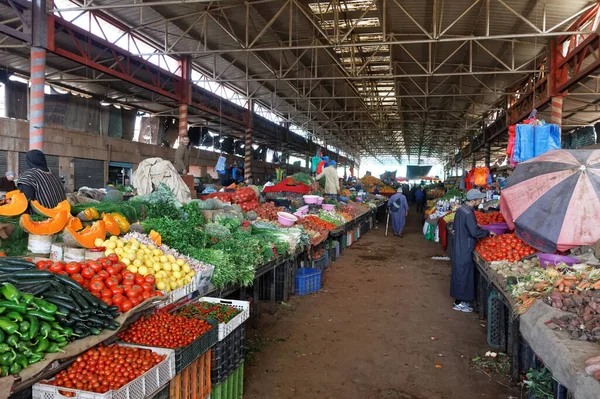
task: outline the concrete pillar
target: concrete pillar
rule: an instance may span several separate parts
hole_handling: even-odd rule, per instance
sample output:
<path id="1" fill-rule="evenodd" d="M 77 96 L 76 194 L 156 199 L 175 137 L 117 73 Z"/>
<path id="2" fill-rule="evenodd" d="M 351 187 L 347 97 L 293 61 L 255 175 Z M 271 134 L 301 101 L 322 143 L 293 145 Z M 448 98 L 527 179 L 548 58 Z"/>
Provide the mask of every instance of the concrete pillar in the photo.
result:
<path id="1" fill-rule="evenodd" d="M 182 103 L 180 104 L 179 105 L 179 126 L 178 133 L 179 137 L 186 136 L 188 132 L 187 122 L 188 118 L 188 108 L 187 104 Z"/>
<path id="2" fill-rule="evenodd" d="M 564 97 L 560 96 L 554 96 L 551 100 L 551 123 L 553 124 L 557 124 L 558 126 L 562 126 L 563 103 L 563 101 Z"/>
<path id="3" fill-rule="evenodd" d="M 40 47 L 31 46 L 31 77 L 30 100 L 30 110 L 29 121 L 30 125 L 29 134 L 29 150 L 39 149 L 43 151 L 44 143 L 44 96 L 45 78 L 46 56 L 46 50 Z"/>

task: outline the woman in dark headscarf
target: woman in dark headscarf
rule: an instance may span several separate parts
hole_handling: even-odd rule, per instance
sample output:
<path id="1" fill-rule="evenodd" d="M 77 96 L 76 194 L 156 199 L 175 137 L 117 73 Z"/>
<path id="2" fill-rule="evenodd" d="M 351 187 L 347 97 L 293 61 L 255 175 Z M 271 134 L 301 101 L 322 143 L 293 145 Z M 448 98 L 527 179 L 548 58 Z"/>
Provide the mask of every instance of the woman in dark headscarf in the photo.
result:
<path id="1" fill-rule="evenodd" d="M 18 186 L 19 190 L 24 193 L 29 200 L 36 200 L 43 206 L 49 208 L 55 207 L 58 203 L 66 199 L 64 188 L 60 180 L 48 169 L 45 154 L 39 150 L 32 150 L 27 153 L 26 158 L 28 169 L 20 175 Z"/>

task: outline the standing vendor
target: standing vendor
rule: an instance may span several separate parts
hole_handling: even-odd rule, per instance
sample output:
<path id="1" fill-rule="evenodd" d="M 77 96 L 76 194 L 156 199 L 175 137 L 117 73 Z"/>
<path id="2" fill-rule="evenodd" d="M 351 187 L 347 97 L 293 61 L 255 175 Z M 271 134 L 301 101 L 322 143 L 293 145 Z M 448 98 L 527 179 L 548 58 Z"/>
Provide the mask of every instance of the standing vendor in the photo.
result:
<path id="1" fill-rule="evenodd" d="M 45 154 L 39 150 L 30 150 L 26 156 L 26 161 L 28 169 L 20 175 L 18 186 L 19 190 L 25 195 L 28 200 L 37 200 L 43 207 L 50 208 L 56 207 L 58 203 L 66 199 L 64 187 L 61 181 L 48 169 Z"/>
<path id="2" fill-rule="evenodd" d="M 178 172 L 183 175 L 189 173 L 189 159 L 190 155 L 189 145 L 190 141 L 188 135 L 180 137 L 180 142 L 175 154 L 175 167 Z"/>
<path id="3" fill-rule="evenodd" d="M 11 171 L 7 171 L 4 177 L 0 178 L 0 191 L 3 191 L 8 192 L 16 190 L 16 186 L 14 181 L 15 177 L 15 173 Z"/>
<path id="4" fill-rule="evenodd" d="M 325 176 L 325 183 L 324 194 L 331 196 L 337 196 L 340 189 L 340 185 L 336 167 L 336 161 L 331 161 L 328 166 L 323 169 L 322 173 L 318 174 L 315 178 L 318 180 Z"/>
<path id="5" fill-rule="evenodd" d="M 453 307 L 454 310 L 465 312 L 473 312 L 470 302 L 476 299 L 475 290 L 475 265 L 473 259 L 473 252 L 478 238 L 483 238 L 488 236 L 490 232 L 479 227 L 477 223 L 474 211 L 481 203 L 486 196 L 485 194 L 476 189 L 472 189 L 467 192 L 465 204 L 456 211 L 454 222 L 454 227 L 455 235 L 452 252 L 452 263 L 451 286 L 450 294 L 455 300 Z"/>
<path id="6" fill-rule="evenodd" d="M 391 213 L 392 219 L 392 225 L 394 232 L 395 236 L 403 237 L 402 233 L 405 225 L 407 214 L 408 216 L 408 205 L 406 197 L 402 194 L 402 190 L 403 189 L 399 188 L 396 193 L 389 199 L 388 204 L 388 209 Z"/>

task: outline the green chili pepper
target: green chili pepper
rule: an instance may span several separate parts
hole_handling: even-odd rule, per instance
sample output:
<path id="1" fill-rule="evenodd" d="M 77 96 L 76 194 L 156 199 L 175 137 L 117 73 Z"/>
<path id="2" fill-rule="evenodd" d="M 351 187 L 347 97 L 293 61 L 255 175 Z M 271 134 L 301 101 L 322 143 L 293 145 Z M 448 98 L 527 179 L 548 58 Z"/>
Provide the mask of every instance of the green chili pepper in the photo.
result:
<path id="1" fill-rule="evenodd" d="M 32 340 L 37 336 L 39 329 L 39 323 L 38 319 L 34 316 L 30 315 L 27 315 L 26 317 L 30 324 L 28 339 L 31 341 Z"/>
<path id="2" fill-rule="evenodd" d="M 1 294 L 9 301 L 19 303 L 20 294 L 16 287 L 9 283 L 4 283 L 2 288 L 0 290 L 0 294 Z"/>
<path id="3" fill-rule="evenodd" d="M 15 311 L 12 311 L 8 313 L 5 316 L 13 321 L 18 322 L 23 321 L 23 315 Z"/>
<path id="4" fill-rule="evenodd" d="M 57 306 L 44 300 L 36 298 L 33 299 L 33 304 L 37 306 L 39 310 L 40 310 L 50 315 L 54 315 L 57 312 L 58 308 Z"/>
<path id="5" fill-rule="evenodd" d="M 10 320 L 4 317 L 0 317 L 0 329 L 1 329 L 8 334 L 14 334 L 16 333 L 20 335 L 18 331 L 18 325 Z"/>
<path id="6" fill-rule="evenodd" d="M 0 343 L 0 354 L 3 354 L 11 351 L 11 350 L 10 346 L 6 343 L 2 343 L 1 345 Z"/>
<path id="7" fill-rule="evenodd" d="M 60 352 L 64 353 L 64 351 L 62 351 L 57 343 L 53 343 L 47 348 L 46 352 L 49 353 L 53 353 Z"/>
<path id="8" fill-rule="evenodd" d="M 25 352 L 25 351 L 30 349 L 28 343 L 29 342 L 19 341 L 18 341 L 15 347 L 16 350 L 21 353 Z"/>
<path id="9" fill-rule="evenodd" d="M 39 311 L 33 310 L 26 313 L 29 315 L 34 316 L 42 320 L 49 321 L 47 322 L 55 321 L 55 319 L 53 316 L 42 311 Z"/>
<path id="10" fill-rule="evenodd" d="M 28 364 L 30 365 L 38 362 L 44 358 L 44 355 L 42 354 L 33 353 L 31 356 L 28 360 Z"/>
<path id="11" fill-rule="evenodd" d="M 55 321 L 55 322 L 48 323 L 51 325 L 52 329 L 58 330 L 59 332 L 63 332 L 65 328 L 60 325 L 60 323 L 59 323 Z"/>
<path id="12" fill-rule="evenodd" d="M 34 350 L 35 353 L 42 353 L 47 352 L 48 347 L 50 346 L 50 342 L 45 338 L 41 338 L 38 342 L 38 344 L 36 348 Z"/>
<path id="13" fill-rule="evenodd" d="M 21 365 L 15 362 L 11 364 L 9 371 L 10 374 L 15 375 L 19 373 L 22 369 Z"/>
<path id="14" fill-rule="evenodd" d="M 26 293 L 22 293 L 21 296 L 21 302 L 27 305 L 31 303 L 34 298 L 34 295 L 32 294 Z"/>
<path id="15" fill-rule="evenodd" d="M 9 352 L 7 352 L 1 355 L 0 356 L 0 365 L 3 366 L 10 366 L 13 362 L 16 356 L 16 355 L 12 350 Z"/>
<path id="16" fill-rule="evenodd" d="M 0 305 L 0 314 L 2 314 L 6 309 L 6 307 L 1 307 Z"/>
<path id="17" fill-rule="evenodd" d="M 30 328 L 30 322 L 26 321 L 21 321 L 19 324 L 19 332 L 23 334 L 23 337 L 28 337 L 28 333 Z"/>
<path id="18" fill-rule="evenodd" d="M 13 311 L 24 314 L 27 312 L 27 307 L 25 304 L 21 303 L 17 303 L 4 300 L 0 300 L 0 307 L 4 307 L 6 309 L 4 310 Z"/>
<path id="19" fill-rule="evenodd" d="M 55 341 L 61 341 L 65 336 L 60 334 L 60 332 L 56 330 L 52 329 L 49 334 L 48 337 L 50 340 Z"/>
<path id="20" fill-rule="evenodd" d="M 23 352 L 22 353 L 25 357 L 29 359 L 33 354 L 32 350 L 28 348 L 29 349 L 27 349 Z"/>
<path id="21" fill-rule="evenodd" d="M 15 358 L 15 363 L 19 364 L 22 368 L 26 368 L 28 364 L 27 358 L 22 354 L 17 354 Z"/>
<path id="22" fill-rule="evenodd" d="M 14 348 L 16 348 L 19 342 L 19 338 L 16 334 L 12 334 L 7 337 L 6 342 L 8 345 Z"/>
<path id="23" fill-rule="evenodd" d="M 61 348 L 62 348 L 68 344 L 68 341 L 64 340 L 66 341 L 61 341 L 57 342 L 57 343 L 60 349 Z"/>
<path id="24" fill-rule="evenodd" d="M 49 324 L 47 322 L 43 321 L 40 326 L 39 334 L 44 338 L 48 338 L 48 336 L 51 330 L 51 328 Z"/>

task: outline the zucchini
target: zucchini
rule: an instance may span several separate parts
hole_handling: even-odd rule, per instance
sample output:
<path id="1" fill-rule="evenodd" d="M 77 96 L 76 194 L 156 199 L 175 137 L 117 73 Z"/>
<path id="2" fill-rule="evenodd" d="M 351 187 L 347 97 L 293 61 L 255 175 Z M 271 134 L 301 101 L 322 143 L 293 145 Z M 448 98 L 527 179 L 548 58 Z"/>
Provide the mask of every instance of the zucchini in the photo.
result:
<path id="1" fill-rule="evenodd" d="M 104 302 L 93 296 L 92 294 L 85 290 L 84 290 L 80 292 L 80 293 L 92 307 L 99 308 L 104 310 L 108 309 L 108 305 Z"/>
<path id="2" fill-rule="evenodd" d="M 14 272 L 11 277 L 22 281 L 34 279 L 40 279 L 38 280 L 45 279 L 53 280 L 56 275 L 49 271 L 43 270 L 33 269 L 35 270 L 23 270 Z"/>
<path id="3" fill-rule="evenodd" d="M 50 282 L 51 286 L 52 286 L 54 291 L 62 293 L 66 293 L 67 292 L 67 288 L 61 283 L 55 280 L 51 281 Z"/>
<path id="4" fill-rule="evenodd" d="M 89 307 L 90 308 L 88 303 L 85 299 L 78 291 L 74 290 L 69 290 L 69 294 L 82 310 L 89 310 Z"/>
<path id="5" fill-rule="evenodd" d="M 69 302 L 73 301 L 73 298 L 67 294 L 62 293 L 55 291 L 48 291 L 44 293 L 43 298 L 55 298 L 61 300 L 63 300 Z"/>
<path id="6" fill-rule="evenodd" d="M 69 277 L 58 274 L 54 274 L 55 279 L 59 282 L 62 283 L 71 289 L 73 289 L 79 291 L 83 291 L 83 287 L 82 287 L 76 282 Z"/>
<path id="7" fill-rule="evenodd" d="M 71 299 L 71 301 L 66 301 L 52 297 L 45 297 L 44 299 L 48 302 L 61 307 L 67 309 L 72 312 L 80 312 L 81 310 L 77 304 Z"/>

